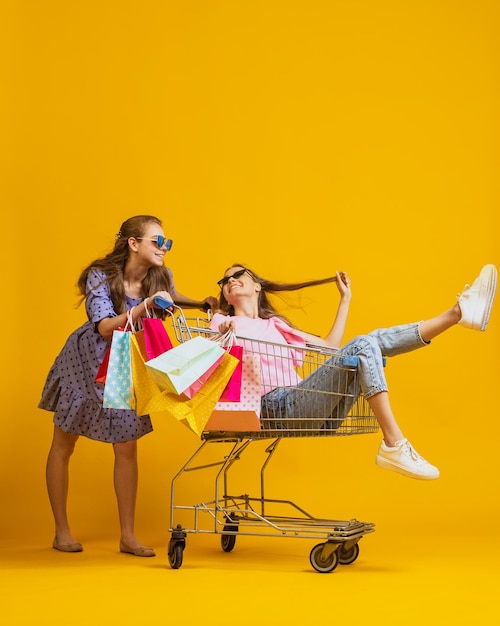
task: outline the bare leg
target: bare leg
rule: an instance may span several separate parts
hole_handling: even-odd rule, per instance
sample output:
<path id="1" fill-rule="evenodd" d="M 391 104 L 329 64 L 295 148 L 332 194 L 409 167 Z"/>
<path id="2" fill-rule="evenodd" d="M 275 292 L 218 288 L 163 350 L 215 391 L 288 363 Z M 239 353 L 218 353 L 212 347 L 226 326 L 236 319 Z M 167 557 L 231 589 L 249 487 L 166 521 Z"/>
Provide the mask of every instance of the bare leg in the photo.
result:
<path id="1" fill-rule="evenodd" d="M 404 437 L 397 423 L 392 410 L 387 392 L 382 392 L 373 396 L 367 400 L 379 424 L 384 436 L 385 443 L 389 446 L 393 446 L 398 441 L 402 440 Z M 461 320 L 461 312 L 460 307 L 457 303 L 452 308 L 437 316 L 421 322 L 419 327 L 421 336 L 424 341 L 428 342 L 455 325 Z"/>
<path id="2" fill-rule="evenodd" d="M 458 323 L 461 318 L 461 311 L 459 305 L 457 304 L 442 314 L 428 320 L 421 322 L 420 327 L 420 333 L 423 340 L 427 342 L 429 341 Z"/>
<path id="3" fill-rule="evenodd" d="M 377 465 L 412 478 L 431 480 L 439 478 L 439 470 L 430 464 L 416 452 L 409 442 L 403 435 L 392 412 L 389 400 L 388 392 L 381 392 L 367 399 L 367 401 L 379 424 L 384 436 L 379 448 L 376 459 Z"/>
<path id="4" fill-rule="evenodd" d="M 420 323 L 419 327 L 420 335 L 423 341 L 428 342 L 458 323 L 467 328 L 484 331 L 488 325 L 489 317 L 496 292 L 497 280 L 497 270 L 492 264 L 483 268 L 480 275 L 474 282 L 471 287 L 467 287 L 458 299 L 458 303 L 440 315 Z M 416 452 L 408 440 L 404 438 L 392 412 L 387 392 L 380 392 L 367 400 L 379 424 L 384 436 L 376 458 L 377 465 L 409 477 L 426 480 L 433 480 L 439 477 L 439 470 L 430 464 Z"/>
<path id="5" fill-rule="evenodd" d="M 114 471 L 114 483 L 118 506 L 121 531 L 121 543 L 132 550 L 143 547 L 135 536 L 134 531 L 135 511 L 138 482 L 137 440 L 114 443 L 115 462 Z"/>
<path id="6" fill-rule="evenodd" d="M 49 453 L 46 466 L 46 480 L 49 498 L 54 517 L 55 525 L 55 539 L 58 544 L 67 545 L 77 543 L 70 531 L 67 515 L 67 503 L 69 480 L 69 462 L 75 446 L 78 436 L 64 432 L 55 425 L 52 444 Z"/>
<path id="7" fill-rule="evenodd" d="M 404 438 L 404 436 L 398 425 L 392 410 L 388 394 L 387 392 L 380 392 L 367 399 L 368 403 L 372 410 L 378 422 L 383 434 L 386 445 L 393 446 Z M 461 311 L 458 304 L 436 317 L 421 322 L 419 327 L 421 336 L 424 341 L 428 342 L 447 330 L 457 324 L 461 317 Z"/>
<path id="8" fill-rule="evenodd" d="M 388 392 L 381 392 L 366 399 L 377 420 L 382 431 L 386 445 L 390 446 L 394 446 L 397 442 L 402 440 L 404 436 L 397 423 L 390 404 Z"/>

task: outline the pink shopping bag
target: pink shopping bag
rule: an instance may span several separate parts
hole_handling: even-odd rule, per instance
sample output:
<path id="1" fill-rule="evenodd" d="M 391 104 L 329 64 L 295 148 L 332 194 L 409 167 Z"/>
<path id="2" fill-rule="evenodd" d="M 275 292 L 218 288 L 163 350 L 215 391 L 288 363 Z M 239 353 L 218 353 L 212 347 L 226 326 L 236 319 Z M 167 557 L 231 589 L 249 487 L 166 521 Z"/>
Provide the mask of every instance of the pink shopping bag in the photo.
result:
<path id="1" fill-rule="evenodd" d="M 243 365 L 243 346 L 234 345 L 227 350 L 231 355 L 237 358 L 239 362 L 220 399 L 220 401 L 233 402 L 239 402 L 241 398 L 242 375 Z"/>
<path id="2" fill-rule="evenodd" d="M 173 345 L 167 332 L 163 321 L 159 318 L 145 317 L 142 320 L 147 360 L 152 359 L 169 350 L 173 347 Z"/>

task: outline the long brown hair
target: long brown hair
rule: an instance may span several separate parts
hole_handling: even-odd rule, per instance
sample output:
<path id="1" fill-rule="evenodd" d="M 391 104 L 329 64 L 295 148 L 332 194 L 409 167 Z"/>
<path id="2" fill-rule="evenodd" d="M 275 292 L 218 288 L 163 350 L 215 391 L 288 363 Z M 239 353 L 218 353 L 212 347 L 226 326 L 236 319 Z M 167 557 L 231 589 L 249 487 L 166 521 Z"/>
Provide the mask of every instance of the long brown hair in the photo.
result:
<path id="1" fill-rule="evenodd" d="M 77 283 L 78 289 L 82 296 L 81 302 L 88 296 L 87 287 L 87 278 L 91 269 L 95 269 L 105 273 L 106 277 L 101 284 L 108 282 L 114 309 L 117 314 L 125 312 L 126 308 L 124 282 L 124 269 L 130 254 L 128 242 L 129 237 L 140 238 L 144 236 L 147 226 L 152 223 L 163 226 L 159 218 L 149 215 L 138 215 L 125 220 L 117 234 L 114 249 L 103 258 L 95 259 L 82 271 Z M 160 290 L 171 291 L 170 274 L 165 266 L 149 268 L 146 276 L 142 282 L 143 298 Z"/>
<path id="2" fill-rule="evenodd" d="M 237 263 L 233 263 L 225 272 L 236 267 L 245 268 L 247 272 L 253 280 L 261 285 L 261 289 L 258 300 L 258 313 L 259 317 L 266 319 L 277 316 L 291 324 L 289 320 L 277 311 L 268 298 L 268 294 L 278 294 L 281 292 L 296 291 L 305 288 L 335 282 L 337 280 L 336 276 L 313 280 L 294 283 L 287 283 L 272 281 L 260 276 L 255 272 L 244 265 Z M 219 312 L 226 315 L 234 315 L 234 307 L 228 303 L 221 288 L 219 299 Z"/>

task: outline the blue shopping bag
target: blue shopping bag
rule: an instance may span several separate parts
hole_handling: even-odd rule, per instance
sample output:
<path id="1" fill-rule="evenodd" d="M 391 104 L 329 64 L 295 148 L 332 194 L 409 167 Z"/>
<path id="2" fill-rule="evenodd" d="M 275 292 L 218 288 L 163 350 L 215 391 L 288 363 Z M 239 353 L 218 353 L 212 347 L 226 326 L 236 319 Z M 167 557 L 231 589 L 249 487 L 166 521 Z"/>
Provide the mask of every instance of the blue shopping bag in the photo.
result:
<path id="1" fill-rule="evenodd" d="M 124 330 L 114 330 L 109 352 L 109 361 L 104 389 L 103 404 L 104 408 L 127 409 L 135 409 L 135 397 L 133 392 L 133 388 L 131 368 L 131 351 L 130 340 L 132 332 Z"/>

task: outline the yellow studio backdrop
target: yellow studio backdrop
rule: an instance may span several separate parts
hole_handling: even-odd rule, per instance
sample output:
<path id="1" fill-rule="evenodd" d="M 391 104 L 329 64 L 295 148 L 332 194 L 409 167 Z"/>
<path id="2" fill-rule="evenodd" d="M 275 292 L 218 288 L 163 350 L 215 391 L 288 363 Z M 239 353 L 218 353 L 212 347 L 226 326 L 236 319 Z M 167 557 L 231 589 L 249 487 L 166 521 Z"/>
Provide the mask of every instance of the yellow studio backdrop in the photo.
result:
<path id="1" fill-rule="evenodd" d="M 43 477 L 52 431 L 51 414 L 36 408 L 47 372 L 69 333 L 84 321 L 84 308 L 77 308 L 76 280 L 84 266 L 111 249 L 122 220 L 139 213 L 159 215 L 175 245 L 166 258 L 179 291 L 197 299 L 216 292 L 216 281 L 232 262 L 244 263 L 266 277 L 286 281 L 320 278 L 345 269 L 352 278 L 353 298 L 345 340 L 374 328 L 423 319 L 452 306 L 465 283 L 473 280 L 485 262 L 499 264 L 499 7 L 497 1 L 433 0 L 416 2 L 395 0 L 145 1 L 19 2 L 2 3 L 1 33 L 3 89 L 1 167 L 3 223 L 1 303 L 3 330 L 0 544 L 49 547 L 54 529 Z M 497 301 L 486 334 L 455 327 L 421 351 L 389 360 L 386 369 L 396 416 L 415 447 L 442 471 L 442 478 L 432 483 L 408 480 L 374 466 L 380 435 L 283 442 L 270 468 L 273 496 L 295 500 L 317 516 L 375 521 L 378 541 L 388 546 L 413 536 L 416 544 L 439 546 L 441 536 L 457 538 L 457 550 L 468 549 L 472 534 L 481 553 L 498 545 L 498 403 L 500 307 Z M 146 544 L 167 545 L 170 478 L 198 445 L 197 437 L 182 425 L 153 414 L 154 432 L 139 441 L 140 479 L 136 531 Z M 69 508 L 74 534 L 83 541 L 106 537 L 117 543 L 119 529 L 112 485 L 112 447 L 81 439 L 71 463 Z M 329 330 L 338 300 L 335 286 L 308 289 L 286 312 L 299 327 L 321 334 Z M 239 477 L 256 480 L 252 470 L 237 470 Z"/>

